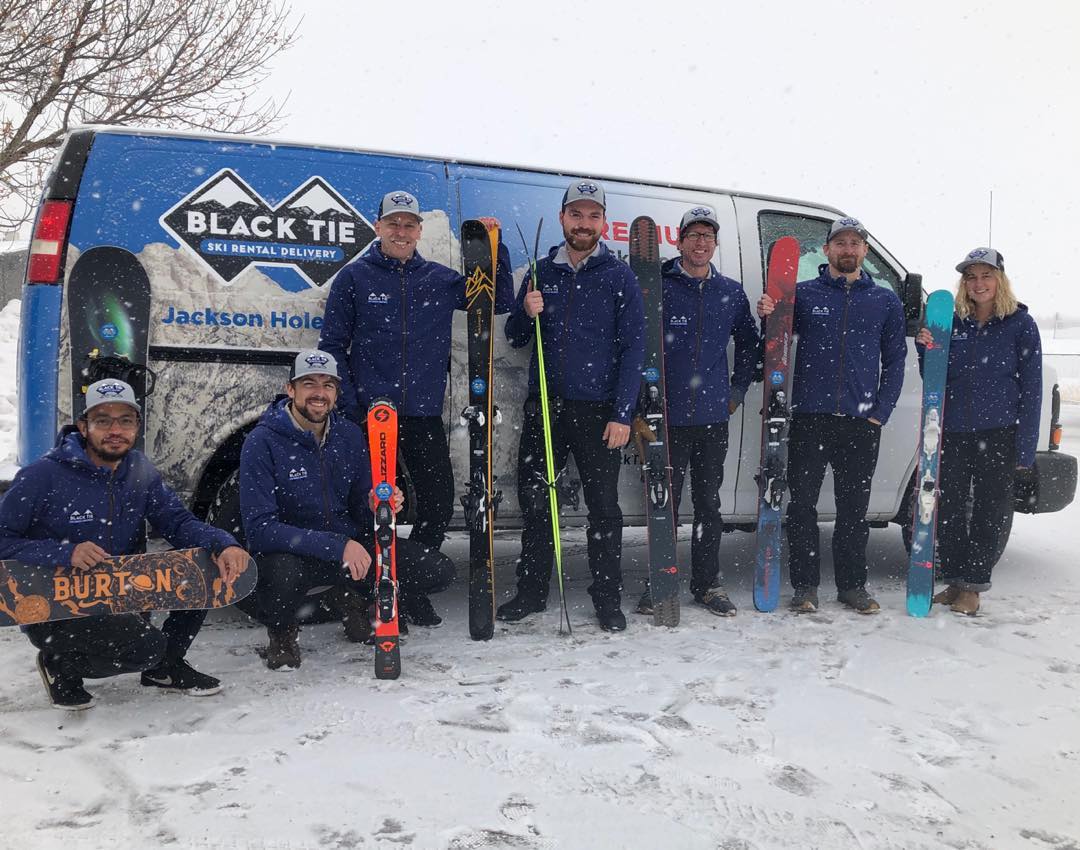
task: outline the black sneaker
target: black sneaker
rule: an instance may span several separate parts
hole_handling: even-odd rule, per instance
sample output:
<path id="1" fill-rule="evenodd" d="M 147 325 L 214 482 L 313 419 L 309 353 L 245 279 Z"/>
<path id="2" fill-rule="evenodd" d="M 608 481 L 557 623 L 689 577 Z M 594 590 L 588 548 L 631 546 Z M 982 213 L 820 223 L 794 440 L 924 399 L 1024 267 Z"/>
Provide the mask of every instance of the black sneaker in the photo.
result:
<path id="1" fill-rule="evenodd" d="M 434 627 L 440 625 L 443 620 L 436 612 L 429 598 L 421 593 L 413 592 L 402 596 L 399 602 L 399 620 L 402 616 L 414 625 L 426 627 Z"/>
<path id="2" fill-rule="evenodd" d="M 531 614 L 546 611 L 546 603 L 519 592 L 514 598 L 499 606 L 496 612 L 496 618 L 502 621 L 511 622 L 519 621 Z"/>
<path id="3" fill-rule="evenodd" d="M 55 669 L 47 660 L 43 651 L 38 651 L 36 661 L 37 668 L 44 684 L 51 703 L 56 709 L 71 711 L 85 710 L 91 707 L 95 701 L 92 695 L 83 688 L 81 681 L 63 677 Z"/>
<path id="4" fill-rule="evenodd" d="M 880 610 L 880 606 L 867 591 L 864 587 L 860 587 L 838 592 L 838 601 L 862 614 L 871 614 L 876 613 Z"/>
<path id="5" fill-rule="evenodd" d="M 282 629 L 267 629 L 269 641 L 265 657 L 267 667 L 271 670 L 278 670 L 291 671 L 299 668 L 301 664 L 301 657 L 298 642 L 299 628 L 296 624 Z"/>
<path id="6" fill-rule="evenodd" d="M 646 589 L 640 597 L 635 610 L 637 614 L 648 615 L 652 615 L 655 613 L 650 589 Z"/>
<path id="7" fill-rule="evenodd" d="M 816 586 L 815 587 L 796 588 L 793 596 L 789 604 L 789 608 L 798 613 L 812 613 L 817 611 L 819 604 Z"/>
<path id="8" fill-rule="evenodd" d="M 222 690 L 220 681 L 216 678 L 195 670 L 185 659 L 181 659 L 170 666 L 162 665 L 143 672 L 139 680 L 143 686 L 156 687 L 166 692 L 179 693 L 191 696 L 210 696 L 218 693 Z"/>
<path id="9" fill-rule="evenodd" d="M 737 612 L 737 608 L 730 600 L 723 588 L 719 586 L 715 586 L 699 594 L 694 594 L 695 601 L 713 614 L 726 617 L 734 617 Z"/>

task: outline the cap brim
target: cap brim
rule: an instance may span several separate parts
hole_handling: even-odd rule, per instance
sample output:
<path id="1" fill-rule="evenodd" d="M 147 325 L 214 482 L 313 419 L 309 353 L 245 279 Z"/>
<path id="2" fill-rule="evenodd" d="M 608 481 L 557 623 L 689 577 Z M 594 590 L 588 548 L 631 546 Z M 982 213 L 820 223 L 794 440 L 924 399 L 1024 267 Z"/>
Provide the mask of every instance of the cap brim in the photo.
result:
<path id="1" fill-rule="evenodd" d="M 390 215 L 396 214 L 398 213 L 411 215 L 415 217 L 419 222 L 423 222 L 423 217 L 419 214 L 409 209 L 395 208 L 381 213 L 376 220 L 380 220 Z"/>
<path id="2" fill-rule="evenodd" d="M 122 399 L 105 399 L 86 406 L 83 410 L 88 413 L 91 410 L 106 404 L 123 404 L 133 408 L 141 415 L 142 410 L 138 404 Z"/>
<path id="3" fill-rule="evenodd" d="M 704 217 L 700 217 L 696 218 L 693 218 L 685 222 L 680 225 L 680 233 L 687 228 L 696 223 L 704 223 L 710 225 L 717 233 L 719 229 L 719 224 L 714 220 Z"/>
<path id="4" fill-rule="evenodd" d="M 565 200 L 562 206 L 563 209 L 575 203 L 582 202 L 590 202 L 596 204 L 606 211 L 606 204 L 591 197 L 578 197 L 571 200 Z"/>

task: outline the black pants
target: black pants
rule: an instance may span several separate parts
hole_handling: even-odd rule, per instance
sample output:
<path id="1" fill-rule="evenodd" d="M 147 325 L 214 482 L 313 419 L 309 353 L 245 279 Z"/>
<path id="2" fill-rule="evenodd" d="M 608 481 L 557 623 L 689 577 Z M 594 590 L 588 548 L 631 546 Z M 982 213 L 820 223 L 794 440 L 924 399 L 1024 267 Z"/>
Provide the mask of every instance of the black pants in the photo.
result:
<path id="1" fill-rule="evenodd" d="M 163 662 L 172 663 L 184 657 L 206 616 L 206 610 L 172 611 L 160 630 L 152 626 L 148 617 L 133 613 L 99 616 L 27 626 L 25 630 L 32 644 L 46 653 L 64 678 L 77 681 L 87 678 L 103 678 L 125 673 L 148 670 Z"/>
<path id="2" fill-rule="evenodd" d="M 308 591 L 318 586 L 349 586 L 368 599 L 373 598 L 373 583 L 376 571 L 374 562 L 366 578 L 359 582 L 354 581 L 342 563 L 325 561 L 288 553 L 271 553 L 258 555 L 259 579 L 256 591 L 258 598 L 258 619 L 271 629 L 278 630 L 297 624 L 298 612 Z M 404 598 L 410 593 L 432 594 L 446 589 L 455 579 L 455 567 L 449 557 L 434 549 L 429 549 L 409 539 L 398 539 L 396 545 L 396 563 L 400 594 Z M 365 545 L 369 552 L 375 551 L 371 545 Z"/>
<path id="3" fill-rule="evenodd" d="M 865 586 L 867 576 L 866 551 L 870 528 L 866 518 L 880 442 L 880 427 L 863 418 L 822 414 L 794 415 L 790 433 L 788 461 L 789 506 L 787 512 L 787 534 L 791 585 L 795 588 L 817 587 L 820 583 L 820 538 L 816 508 L 827 465 L 833 467 L 836 513 L 832 547 L 837 591 L 843 591 Z"/>
<path id="4" fill-rule="evenodd" d="M 719 549 L 723 526 L 721 515 L 720 492 L 724 475 L 724 466 L 728 445 L 728 422 L 723 422 L 700 426 L 673 426 L 668 429 L 669 451 L 672 491 L 674 495 L 675 522 L 678 526 L 681 495 L 687 464 L 690 468 L 693 527 L 691 542 L 691 569 L 690 590 L 696 596 L 717 584 L 720 572 Z"/>
<path id="5" fill-rule="evenodd" d="M 416 520 L 408 539 L 432 549 L 439 549 L 444 541 L 446 531 L 453 517 L 455 486 L 448 442 L 441 417 L 402 417 L 399 435 L 399 450 L 409 470 L 415 496 Z"/>
<path id="6" fill-rule="evenodd" d="M 940 473 L 941 495 L 937 526 L 937 543 L 943 577 L 949 584 L 980 592 L 990 589 L 992 571 L 999 556 L 998 543 L 1005 524 L 1012 511 L 1016 460 L 1016 427 L 1011 426 L 969 433 L 946 432 L 943 439 Z M 969 493 L 974 494 L 970 524 L 967 518 L 967 500 Z"/>
<path id="7" fill-rule="evenodd" d="M 593 582 L 588 590 L 596 605 L 621 602 L 621 563 L 622 514 L 618 504 L 618 476 L 622 464 L 621 451 L 608 449 L 601 438 L 612 411 L 610 402 L 563 401 L 552 409 L 552 451 L 556 473 L 563 468 L 572 452 L 581 478 L 588 515 L 587 550 Z M 518 592 L 542 602 L 547 600 L 554 553 L 548 491 L 545 483 L 546 467 L 542 417 L 538 398 L 526 401 L 518 461 L 518 495 L 523 517 L 521 557 L 517 568 Z"/>

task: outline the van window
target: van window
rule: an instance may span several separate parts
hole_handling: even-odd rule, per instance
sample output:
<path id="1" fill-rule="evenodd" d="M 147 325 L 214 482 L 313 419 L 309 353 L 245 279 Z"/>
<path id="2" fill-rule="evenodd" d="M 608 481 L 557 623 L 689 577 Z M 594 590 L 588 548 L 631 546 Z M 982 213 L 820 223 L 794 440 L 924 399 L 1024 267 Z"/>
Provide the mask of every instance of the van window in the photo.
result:
<path id="1" fill-rule="evenodd" d="M 798 275 L 799 281 L 817 277 L 818 267 L 826 261 L 822 248 L 832 220 L 794 214 L 787 212 L 764 211 L 759 214 L 759 229 L 762 254 L 763 280 L 769 247 L 777 240 L 785 236 L 797 237 L 801 248 Z M 863 267 L 877 285 L 888 287 L 899 295 L 899 278 L 895 270 L 891 268 L 871 245 Z"/>

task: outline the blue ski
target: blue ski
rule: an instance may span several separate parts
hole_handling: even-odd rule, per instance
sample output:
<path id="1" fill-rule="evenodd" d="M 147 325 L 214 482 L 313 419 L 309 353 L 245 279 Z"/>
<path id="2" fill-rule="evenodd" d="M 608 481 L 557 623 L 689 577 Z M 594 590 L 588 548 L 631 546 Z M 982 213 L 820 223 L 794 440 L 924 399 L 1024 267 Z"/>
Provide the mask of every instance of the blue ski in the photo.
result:
<path id="1" fill-rule="evenodd" d="M 952 294 L 946 290 L 937 290 L 930 294 L 926 304 L 925 324 L 933 337 L 933 343 L 925 348 L 923 359 L 923 389 L 918 468 L 915 483 L 913 527 L 907 584 L 907 611 L 911 616 L 926 617 L 930 610 L 934 587 L 937 509 L 939 498 L 938 482 L 942 443 L 946 383 L 954 307 Z"/>

